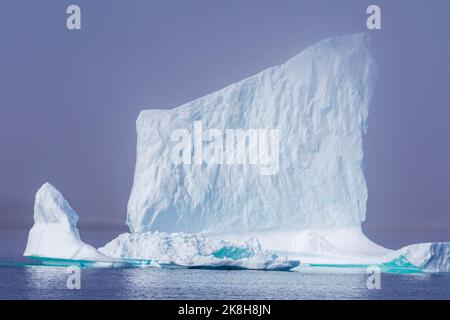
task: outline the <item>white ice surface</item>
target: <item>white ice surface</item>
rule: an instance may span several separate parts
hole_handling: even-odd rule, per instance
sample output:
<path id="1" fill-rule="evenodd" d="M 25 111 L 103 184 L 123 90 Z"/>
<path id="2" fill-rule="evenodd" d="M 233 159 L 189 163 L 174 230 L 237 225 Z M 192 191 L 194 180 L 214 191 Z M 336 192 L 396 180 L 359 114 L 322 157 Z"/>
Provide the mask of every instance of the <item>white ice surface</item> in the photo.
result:
<path id="1" fill-rule="evenodd" d="M 133 187 L 128 206 L 127 223 L 133 233 L 120 235 L 98 251 L 80 239 L 76 224 L 78 217 L 58 191 L 46 183 L 36 195 L 35 224 L 30 231 L 25 255 L 68 259 L 103 260 L 110 258 L 156 260 L 161 263 L 190 267 L 234 267 L 269 270 L 293 267 L 296 262 L 277 256 L 287 256 L 291 259 L 299 259 L 306 264 L 364 264 L 411 265 L 426 272 L 450 272 L 450 243 L 416 244 L 394 251 L 378 246 L 362 234 L 361 225 L 365 218 L 367 191 L 362 165 L 363 157 L 363 136 L 366 130 L 369 106 L 375 83 L 375 67 L 366 35 L 359 34 L 333 38 L 317 43 L 282 65 L 274 67 L 204 97 L 171 110 L 148 110 L 141 113 L 137 122 L 137 160 Z M 280 129 L 280 155 L 278 173 L 272 176 L 262 176 L 259 167 L 228 165 L 175 165 L 172 161 L 171 132 L 180 128 L 192 130 L 194 121 L 202 121 L 204 128 L 229 129 Z M 249 238 L 259 239 L 245 242 Z"/>

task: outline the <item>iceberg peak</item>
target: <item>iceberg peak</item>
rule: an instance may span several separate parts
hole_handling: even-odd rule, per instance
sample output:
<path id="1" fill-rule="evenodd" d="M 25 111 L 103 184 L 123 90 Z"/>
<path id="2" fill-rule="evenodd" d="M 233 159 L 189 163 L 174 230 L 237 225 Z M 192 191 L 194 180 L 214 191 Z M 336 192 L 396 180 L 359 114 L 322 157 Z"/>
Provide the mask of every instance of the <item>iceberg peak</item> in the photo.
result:
<path id="1" fill-rule="evenodd" d="M 56 223 L 65 225 L 78 235 L 78 231 L 76 227 L 79 217 L 63 196 L 54 186 L 47 182 L 48 183 L 43 184 L 36 194 L 34 210 L 34 221 L 38 223 Z"/>

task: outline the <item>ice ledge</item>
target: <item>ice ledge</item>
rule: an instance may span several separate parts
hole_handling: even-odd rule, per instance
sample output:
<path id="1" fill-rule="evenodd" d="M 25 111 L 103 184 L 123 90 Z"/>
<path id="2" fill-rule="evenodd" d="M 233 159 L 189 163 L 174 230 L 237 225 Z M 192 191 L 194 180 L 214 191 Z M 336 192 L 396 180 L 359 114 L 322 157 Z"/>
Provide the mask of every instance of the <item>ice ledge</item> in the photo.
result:
<path id="1" fill-rule="evenodd" d="M 134 234 L 126 233 L 119 236 L 98 250 L 106 255 L 119 259 L 148 260 L 156 261 L 160 266 L 176 266 L 188 268 L 233 269 L 286 271 L 295 268 L 301 263 L 297 260 L 292 260 L 278 256 L 270 251 L 262 249 L 257 239 L 251 239 L 239 242 L 232 242 L 210 238 L 200 234 L 196 234 L 153 232 Z"/>

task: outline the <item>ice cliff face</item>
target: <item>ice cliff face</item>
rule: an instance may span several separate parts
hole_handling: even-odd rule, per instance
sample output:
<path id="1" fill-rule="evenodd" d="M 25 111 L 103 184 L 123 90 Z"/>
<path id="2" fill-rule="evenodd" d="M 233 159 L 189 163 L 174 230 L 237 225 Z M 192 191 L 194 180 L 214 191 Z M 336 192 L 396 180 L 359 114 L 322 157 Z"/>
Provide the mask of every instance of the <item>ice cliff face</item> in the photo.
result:
<path id="1" fill-rule="evenodd" d="M 46 183 L 37 191 L 34 210 L 34 224 L 29 233 L 27 245 L 23 256 L 33 256 L 64 259 L 100 261 L 109 261 L 110 259 L 101 254 L 93 247 L 83 242 L 80 238 L 77 226 L 78 216 L 58 190 L 51 185 Z"/>
<path id="2" fill-rule="evenodd" d="M 128 206 L 127 224 L 132 232 L 160 231 L 175 232 L 237 232 L 269 230 L 296 230 L 358 226 L 365 220 L 367 190 L 362 167 L 363 155 L 363 136 L 365 132 L 369 106 L 375 82 L 375 65 L 369 49 L 368 38 L 362 34 L 333 38 L 317 43 L 282 65 L 271 68 L 216 92 L 171 110 L 151 110 L 142 112 L 137 122 L 137 160 L 133 187 Z M 175 145 L 172 134 L 178 129 L 184 129 L 193 134 L 199 123 L 204 130 L 214 128 L 217 139 L 225 141 L 227 129 L 258 129 L 278 130 L 280 144 L 267 144 L 278 156 L 272 158 L 271 174 L 261 174 L 261 166 L 250 164 L 209 164 L 197 161 L 196 137 L 192 138 L 193 144 L 191 164 L 173 162 L 173 154 Z M 211 142 L 211 137 L 202 136 L 203 140 Z"/>

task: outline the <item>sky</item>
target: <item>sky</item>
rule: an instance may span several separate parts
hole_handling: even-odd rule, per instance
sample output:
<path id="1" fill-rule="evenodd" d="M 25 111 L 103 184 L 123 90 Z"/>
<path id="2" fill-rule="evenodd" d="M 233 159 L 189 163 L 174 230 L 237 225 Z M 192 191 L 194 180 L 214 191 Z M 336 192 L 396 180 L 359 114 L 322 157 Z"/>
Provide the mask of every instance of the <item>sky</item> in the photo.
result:
<path id="1" fill-rule="evenodd" d="M 449 0 L 415 1 L 380 1 L 348 0 L 334 1 L 242 0 L 221 1 L 199 0 L 183 1 L 105 0 L 87 1 L 39 0 L 2 0 L 0 7 L 0 239 L 14 229 L 26 230 L 8 242 L 19 251 L 25 247 L 27 229 L 31 227 L 35 192 L 47 180 L 62 192 L 80 216 L 79 228 L 84 232 L 100 230 L 114 234 L 127 231 L 125 223 L 127 203 L 133 181 L 136 147 L 135 121 L 141 109 L 173 108 L 285 61 L 314 43 L 329 37 L 366 31 L 370 36 L 379 76 L 369 118 L 369 130 L 365 140 L 365 171 L 369 192 L 367 216 L 362 228 L 373 241 L 392 248 L 415 242 L 450 241 L 450 65 Z M 366 9 L 370 3 L 380 5 L 382 14 L 382 30 L 366 30 Z M 66 29 L 66 9 L 72 3 L 81 7 L 82 30 Z M 93 236 L 87 240 L 98 246 L 102 245 L 100 237 Z"/>

